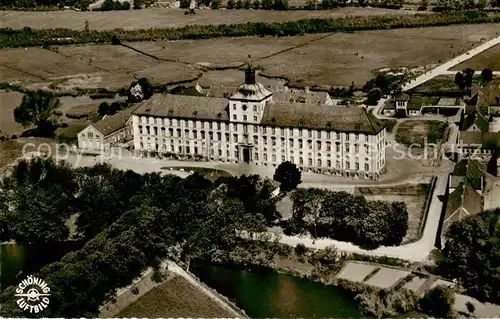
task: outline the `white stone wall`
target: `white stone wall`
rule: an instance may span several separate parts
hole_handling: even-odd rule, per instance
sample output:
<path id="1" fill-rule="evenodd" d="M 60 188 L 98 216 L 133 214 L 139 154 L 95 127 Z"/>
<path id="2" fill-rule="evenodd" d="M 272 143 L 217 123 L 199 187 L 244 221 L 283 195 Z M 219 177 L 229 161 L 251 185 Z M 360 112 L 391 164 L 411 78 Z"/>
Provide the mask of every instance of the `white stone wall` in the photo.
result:
<path id="1" fill-rule="evenodd" d="M 103 146 L 103 135 L 99 132 L 93 127 L 92 126 L 88 126 L 88 127 L 81 131 L 78 135 L 78 147 L 82 149 L 95 150 L 100 150 Z"/>
<path id="2" fill-rule="evenodd" d="M 197 156 L 212 160 L 236 162 L 241 161 L 241 154 L 237 152 L 239 143 L 250 146 L 251 163 L 258 165 L 276 166 L 283 161 L 291 161 L 301 167 L 329 171 L 348 171 L 354 174 L 379 173 L 385 164 L 385 130 L 376 135 L 321 131 L 295 128 L 283 128 L 267 126 L 256 124 L 232 123 L 217 121 L 207 121 L 145 117 L 133 115 L 134 145 L 135 149 L 141 151 L 192 157 Z M 232 109 L 233 100 L 229 104 Z"/>

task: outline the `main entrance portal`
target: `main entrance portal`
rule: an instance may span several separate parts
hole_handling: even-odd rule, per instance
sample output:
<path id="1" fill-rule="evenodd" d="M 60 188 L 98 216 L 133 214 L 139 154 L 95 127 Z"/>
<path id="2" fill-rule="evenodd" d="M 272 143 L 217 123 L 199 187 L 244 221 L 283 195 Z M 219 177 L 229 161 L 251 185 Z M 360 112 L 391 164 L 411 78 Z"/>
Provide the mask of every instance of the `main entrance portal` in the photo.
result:
<path id="1" fill-rule="evenodd" d="M 250 152 L 249 148 L 245 147 L 244 149 L 243 147 L 243 160 L 245 163 L 249 163 L 250 161 Z"/>

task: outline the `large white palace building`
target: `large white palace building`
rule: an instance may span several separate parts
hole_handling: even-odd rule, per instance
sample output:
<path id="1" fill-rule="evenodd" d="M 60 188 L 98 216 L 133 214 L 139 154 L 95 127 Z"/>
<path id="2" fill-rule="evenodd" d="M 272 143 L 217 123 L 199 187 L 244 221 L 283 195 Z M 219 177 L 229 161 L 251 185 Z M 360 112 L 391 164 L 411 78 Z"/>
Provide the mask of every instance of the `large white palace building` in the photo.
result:
<path id="1" fill-rule="evenodd" d="M 306 170 L 377 179 L 385 164 L 385 129 L 373 115 L 358 107 L 344 107 L 325 104 L 320 101 L 316 103 L 286 102 L 274 101 L 272 93 L 255 81 L 255 71 L 249 66 L 245 73 L 245 83 L 241 85 L 233 95 L 228 98 L 217 98 L 174 95 L 156 95 L 141 104 L 132 114 L 133 135 L 134 147 L 136 151 L 157 153 L 161 155 L 215 161 L 221 161 L 269 166 L 276 166 L 285 161 L 289 161 Z"/>
<path id="2" fill-rule="evenodd" d="M 255 71 L 250 65 L 245 73 L 245 83 L 239 86 L 234 94 L 227 98 L 197 96 L 157 94 L 142 103 L 125 118 L 107 118 L 111 125 L 97 123 L 86 128 L 79 135 L 79 146 L 84 148 L 97 147 L 90 135 L 98 138 L 97 145 L 102 148 L 128 136 L 132 139 L 135 151 L 173 158 L 240 163 L 275 167 L 286 160 L 294 163 L 303 170 L 377 180 L 385 165 L 385 129 L 376 117 L 361 107 L 334 106 L 327 93 L 316 94 L 315 98 L 308 98 L 307 94 L 298 98 L 291 98 L 294 94 L 276 94 L 280 99 L 274 99 L 273 93 L 255 81 Z"/>

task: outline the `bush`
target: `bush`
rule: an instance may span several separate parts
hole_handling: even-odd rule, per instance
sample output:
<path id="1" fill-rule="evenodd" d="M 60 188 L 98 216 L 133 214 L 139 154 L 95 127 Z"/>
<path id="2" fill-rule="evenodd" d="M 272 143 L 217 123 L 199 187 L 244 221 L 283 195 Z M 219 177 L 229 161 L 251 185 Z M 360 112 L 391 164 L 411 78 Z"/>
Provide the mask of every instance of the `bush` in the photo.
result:
<path id="1" fill-rule="evenodd" d="M 120 40 L 116 35 L 113 35 L 111 39 L 111 44 L 114 45 L 121 45 L 121 41 Z"/>
<path id="2" fill-rule="evenodd" d="M 159 270 L 154 270 L 152 275 L 151 278 L 153 282 L 158 283 L 162 282 L 164 278 L 162 277 L 164 277 L 161 271 Z"/>
<path id="3" fill-rule="evenodd" d="M 439 285 L 427 292 L 420 302 L 420 307 L 422 311 L 438 318 L 452 318 L 453 316 L 452 306 L 453 306 L 455 299 L 453 291 L 449 288 L 445 286 Z"/>
<path id="4" fill-rule="evenodd" d="M 304 244 L 300 243 L 298 244 L 297 244 L 294 250 L 297 255 L 301 256 L 305 254 L 308 250 L 308 249 Z"/>
<path id="5" fill-rule="evenodd" d="M 126 1 L 122 3 L 121 6 L 121 10 L 130 10 L 131 6 L 129 2 L 127 1 Z"/>

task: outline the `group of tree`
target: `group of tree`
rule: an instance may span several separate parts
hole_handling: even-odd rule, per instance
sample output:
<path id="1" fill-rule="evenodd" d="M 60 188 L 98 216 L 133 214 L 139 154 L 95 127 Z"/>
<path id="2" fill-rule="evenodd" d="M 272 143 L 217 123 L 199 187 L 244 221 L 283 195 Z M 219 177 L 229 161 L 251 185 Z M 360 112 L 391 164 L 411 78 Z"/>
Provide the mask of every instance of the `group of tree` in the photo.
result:
<path id="1" fill-rule="evenodd" d="M 475 215 L 466 217 L 459 221 L 452 224 L 445 235 L 446 240 L 443 252 L 444 258 L 439 264 L 439 270 L 443 276 L 452 279 L 457 279 L 460 285 L 464 287 L 469 295 L 481 301 L 500 304 L 500 291 L 498 288 L 500 284 L 500 208 L 492 211 L 485 211 Z"/>
<path id="2" fill-rule="evenodd" d="M 250 1 L 252 0 L 229 0 L 227 3 L 227 9 L 248 9 L 252 8 L 252 9 L 275 10 L 288 10 L 288 0 L 261 0 L 263 1 L 256 0 Z"/>
<path id="3" fill-rule="evenodd" d="M 141 78 L 136 81 L 132 82 L 127 91 L 127 95 L 129 103 L 136 103 L 151 98 L 154 92 L 154 88 L 147 78 Z"/>
<path id="4" fill-rule="evenodd" d="M 326 237 L 352 243 L 368 249 L 374 249 L 382 245 L 388 246 L 399 245 L 406 234 L 408 227 L 408 214 L 406 206 L 403 202 L 367 201 L 363 196 L 357 196 L 344 192 L 336 192 L 318 189 L 297 189 L 292 194 L 293 212 L 292 218 L 283 223 L 285 233 L 290 234 L 310 233 L 314 237 Z"/>
<path id="5" fill-rule="evenodd" d="M 91 167 L 73 169 L 63 164 L 58 164 L 46 159 L 37 159 L 30 161 L 21 161 L 15 168 L 13 174 L 2 180 L 0 198 L 0 223 L 3 234 L 7 233 L 20 244 L 57 242 L 68 240 L 69 231 L 66 223 L 70 215 L 76 215 L 76 232 L 72 237 L 86 242 L 82 249 L 68 254 L 59 261 L 42 268 L 38 275 L 43 278 L 51 288 L 51 303 L 49 308 L 42 313 L 44 317 L 85 317 L 98 315 L 100 305 L 114 297 L 116 289 L 127 285 L 148 267 L 157 267 L 164 258 L 171 258 L 188 268 L 192 259 L 209 256 L 216 250 L 227 250 L 233 248 L 239 237 L 237 230 L 262 231 L 279 217 L 275 208 L 277 199 L 271 197 L 272 187 L 271 182 L 255 176 L 229 177 L 212 182 L 197 174 L 193 174 L 184 179 L 171 175 L 149 174 L 141 175 L 128 171 L 121 171 L 102 164 Z M 16 287 L 9 287 L 0 296 L 0 316 L 11 317 L 23 316 L 13 297 Z"/>
<path id="6" fill-rule="evenodd" d="M 488 0 L 437 0 L 436 7 L 442 10 L 463 10 L 480 9 L 484 9 L 489 5 L 494 6 L 495 0 L 490 1 Z"/>
<path id="7" fill-rule="evenodd" d="M 470 94 L 472 88 L 473 80 L 474 75 L 475 71 L 469 68 L 468 68 L 461 71 L 457 72 L 455 76 L 454 82 L 464 94 Z"/>
<path id="8" fill-rule="evenodd" d="M 116 101 L 111 103 L 111 104 L 105 101 L 99 104 L 98 111 L 99 117 L 101 118 L 106 115 L 111 115 L 115 114 L 121 110 L 128 108 L 131 105 L 127 102 L 123 101 Z"/>
<path id="9" fill-rule="evenodd" d="M 370 105 L 376 105 L 382 96 L 390 94 L 397 94 L 401 92 L 401 88 L 403 77 L 399 76 L 392 75 L 381 73 L 374 78 L 366 82 L 362 89 L 365 92 L 367 92 L 367 96 L 365 104 Z"/>
<path id="10" fill-rule="evenodd" d="M 116 1 L 110 0 L 105 0 L 102 4 L 99 10 L 102 11 L 124 10 L 130 10 L 131 6 L 129 2 L 125 1 L 121 2 L 117 0 Z"/>
<path id="11" fill-rule="evenodd" d="M 14 118 L 16 122 L 21 124 L 26 128 L 35 126 L 35 133 L 40 136 L 47 137 L 51 137 L 60 124 L 59 119 L 60 114 L 58 110 L 60 103 L 59 99 L 53 93 L 46 91 L 39 90 L 35 91 L 28 91 L 23 97 L 21 104 L 14 109 Z"/>

